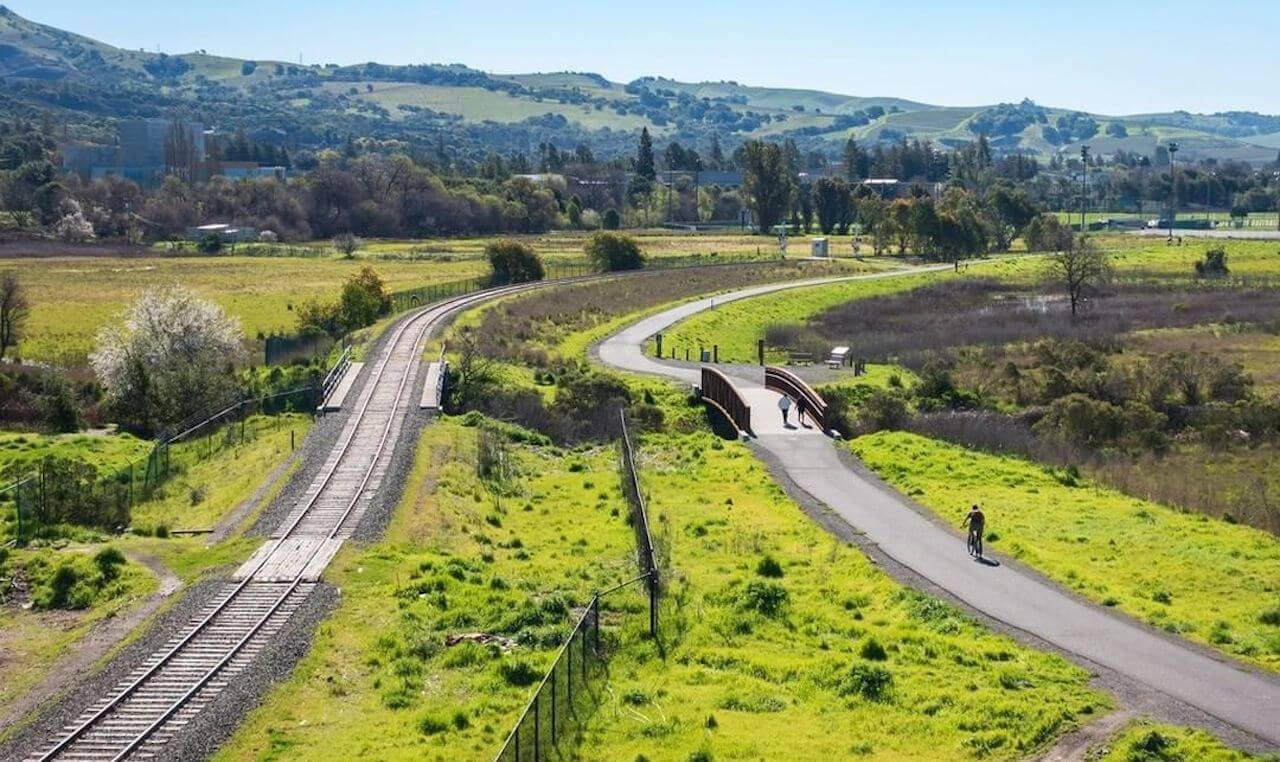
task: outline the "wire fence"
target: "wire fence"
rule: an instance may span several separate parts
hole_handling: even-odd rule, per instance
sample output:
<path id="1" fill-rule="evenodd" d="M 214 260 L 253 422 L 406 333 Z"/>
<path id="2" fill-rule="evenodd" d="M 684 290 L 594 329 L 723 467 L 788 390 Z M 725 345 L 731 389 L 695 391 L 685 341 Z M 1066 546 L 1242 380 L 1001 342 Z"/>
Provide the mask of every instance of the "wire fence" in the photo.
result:
<path id="1" fill-rule="evenodd" d="M 612 619 L 611 614 L 624 616 L 636 607 L 623 604 L 612 610 L 607 604 L 610 595 L 642 585 L 648 602 L 649 636 L 659 640 L 658 614 L 661 592 L 658 549 L 653 540 L 635 462 L 635 454 L 624 411 L 620 411 L 619 470 L 636 538 L 636 554 L 639 576 L 593 596 L 582 610 L 572 630 L 495 759 L 499 762 L 539 762 L 568 758 L 567 751 L 598 703 L 602 687 L 607 678 L 608 657 L 618 644 L 617 639 L 603 629 L 603 623 Z"/>
<path id="2" fill-rule="evenodd" d="M 9 503 L 13 511 L 12 539 L 20 546 L 36 538 L 55 535 L 61 525 L 73 524 L 93 526 L 120 532 L 129 526 L 133 507 L 154 497 L 170 478 L 228 449 L 251 441 L 261 434 L 262 427 L 248 424 L 252 417 L 294 412 L 315 412 L 317 388 L 309 386 L 257 398 L 242 400 L 200 416 L 198 420 L 179 423 L 161 435 L 146 456 L 115 469 L 103 470 L 92 464 L 75 458 L 45 456 L 33 464 L 24 464 L 1 475 L 6 486 L 0 491 L 0 504 Z"/>
<path id="3" fill-rule="evenodd" d="M 619 411 L 620 423 L 620 469 L 623 485 L 623 491 L 629 504 L 631 521 L 636 537 L 638 570 L 645 577 L 649 603 L 649 635 L 657 639 L 659 633 L 658 618 L 662 578 L 660 574 L 657 549 L 651 534 L 649 521 L 635 460 L 635 453 L 628 426 L 626 413 L 624 409 Z"/>

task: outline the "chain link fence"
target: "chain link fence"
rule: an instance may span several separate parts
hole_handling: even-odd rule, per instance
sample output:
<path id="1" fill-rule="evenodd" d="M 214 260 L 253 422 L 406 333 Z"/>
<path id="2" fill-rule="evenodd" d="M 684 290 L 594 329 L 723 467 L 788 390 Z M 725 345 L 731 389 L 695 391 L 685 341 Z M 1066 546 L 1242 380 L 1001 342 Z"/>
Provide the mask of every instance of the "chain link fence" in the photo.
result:
<path id="1" fill-rule="evenodd" d="M 173 427 L 163 433 L 145 457 L 105 472 L 92 464 L 72 458 L 49 456 L 1 475 L 6 485 L 0 492 L 0 504 L 8 504 L 13 512 L 12 539 L 19 545 L 55 533 L 60 525 L 82 524 L 121 532 L 129 526 L 132 507 L 152 498 L 171 477 L 230 448 L 252 441 L 260 432 L 259 427 L 248 425 L 249 418 L 295 412 L 315 413 L 317 389 L 310 386 L 253 399 L 242 400 Z"/>
<path id="2" fill-rule="evenodd" d="M 647 512 L 637 472 L 633 446 L 624 411 L 620 411 L 619 470 L 635 534 L 639 576 L 594 596 L 582 610 L 572 630 L 496 758 L 496 762 L 539 762 L 569 758 L 569 747 L 598 703 L 600 693 L 608 675 L 608 656 L 618 647 L 619 641 L 615 633 L 603 628 L 605 622 L 617 622 L 638 610 L 633 599 L 610 606 L 611 596 L 620 592 L 642 589 L 648 602 L 649 636 L 659 638 L 658 610 L 661 590 L 658 551 L 650 533 Z"/>

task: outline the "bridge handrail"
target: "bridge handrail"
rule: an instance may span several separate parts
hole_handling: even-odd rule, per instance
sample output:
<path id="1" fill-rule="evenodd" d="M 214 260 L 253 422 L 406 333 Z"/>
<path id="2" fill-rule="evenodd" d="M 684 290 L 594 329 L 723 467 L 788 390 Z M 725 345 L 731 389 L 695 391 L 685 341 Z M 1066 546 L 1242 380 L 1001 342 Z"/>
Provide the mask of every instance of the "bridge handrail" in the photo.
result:
<path id="1" fill-rule="evenodd" d="M 701 370 L 701 383 L 700 392 L 702 399 L 718 409 L 738 430 L 751 433 L 751 408 L 727 376 L 717 369 L 709 366 L 703 366 Z"/>
<path id="2" fill-rule="evenodd" d="M 765 371 L 765 387 L 770 390 L 781 393 L 804 402 L 806 408 L 813 416 L 824 430 L 827 428 L 826 423 L 827 404 L 823 398 L 800 377 L 788 370 L 774 366 L 766 366 Z"/>

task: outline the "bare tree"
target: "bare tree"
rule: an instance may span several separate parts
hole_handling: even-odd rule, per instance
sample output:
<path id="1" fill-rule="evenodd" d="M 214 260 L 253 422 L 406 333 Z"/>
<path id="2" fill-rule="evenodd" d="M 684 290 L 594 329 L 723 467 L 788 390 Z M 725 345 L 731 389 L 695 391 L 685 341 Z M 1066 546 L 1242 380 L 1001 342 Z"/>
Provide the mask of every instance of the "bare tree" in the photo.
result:
<path id="1" fill-rule="evenodd" d="M 344 258 L 348 259 L 352 259 L 357 251 L 362 247 L 363 241 L 358 237 L 350 233 L 344 233 L 335 237 L 332 242 L 335 249 L 342 253 Z"/>
<path id="2" fill-rule="evenodd" d="M 23 335 L 30 312 L 30 305 L 25 290 L 15 273 L 7 272 L 0 276 L 0 360 L 5 356 L 9 348 L 15 347 Z"/>
<path id="3" fill-rule="evenodd" d="M 466 411 L 478 403 L 487 395 L 497 380 L 498 369 L 494 361 L 483 352 L 481 346 L 481 338 L 477 330 L 466 328 L 455 334 L 454 347 L 458 357 L 457 365 L 450 369 L 451 395 L 452 408 L 456 411 Z"/>
<path id="4" fill-rule="evenodd" d="M 1112 270 L 1109 256 L 1084 235 L 1072 239 L 1062 250 L 1051 255 L 1046 260 L 1045 277 L 1048 282 L 1057 287 L 1065 288 L 1069 297 L 1073 321 L 1077 316 L 1086 292 L 1101 285 L 1109 280 Z"/>

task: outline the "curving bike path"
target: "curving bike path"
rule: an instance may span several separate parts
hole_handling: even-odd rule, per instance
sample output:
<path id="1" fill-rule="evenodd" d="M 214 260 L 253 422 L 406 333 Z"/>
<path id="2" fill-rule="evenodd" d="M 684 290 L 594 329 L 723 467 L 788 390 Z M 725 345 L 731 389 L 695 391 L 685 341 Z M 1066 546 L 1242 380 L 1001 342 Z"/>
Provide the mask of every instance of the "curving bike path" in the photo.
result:
<path id="1" fill-rule="evenodd" d="M 1271 745 L 1280 747 L 1280 679 L 1214 656 L 1195 646 L 1152 632 L 1133 620 L 1083 601 L 1049 581 L 1009 565 L 977 564 L 968 556 L 958 535 L 916 511 L 906 498 L 848 467 L 832 441 L 814 429 L 784 428 L 776 404 L 778 395 L 763 388 L 763 372 L 757 380 L 745 380 L 736 372 L 733 379 L 751 405 L 757 445 L 771 454 L 799 488 L 832 509 L 893 559 L 988 616 L 1200 710 Z M 699 383 L 699 368 L 665 363 L 644 355 L 647 338 L 694 314 L 731 301 L 834 280 L 820 279 L 748 288 L 687 303 L 650 316 L 602 341 L 595 350 L 600 361 L 617 369 L 666 377 L 694 384 Z M 898 276 L 903 271 L 850 277 L 839 280 Z"/>

